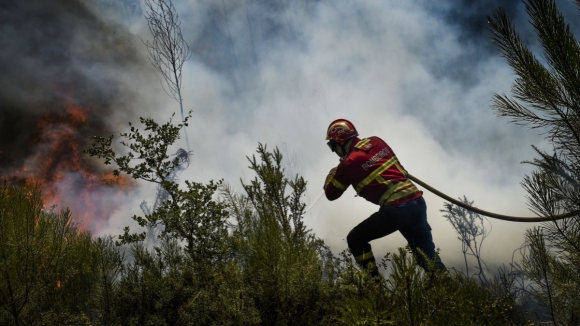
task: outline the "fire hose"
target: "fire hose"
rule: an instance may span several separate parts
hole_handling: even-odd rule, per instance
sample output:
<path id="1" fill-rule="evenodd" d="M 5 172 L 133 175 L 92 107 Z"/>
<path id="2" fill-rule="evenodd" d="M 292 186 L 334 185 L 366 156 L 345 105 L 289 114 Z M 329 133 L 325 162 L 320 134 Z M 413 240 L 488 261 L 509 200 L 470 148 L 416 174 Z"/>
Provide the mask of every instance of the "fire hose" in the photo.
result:
<path id="1" fill-rule="evenodd" d="M 407 177 L 411 180 L 415 182 L 436 195 L 456 205 L 476 213 L 482 215 L 501 220 L 516 222 L 539 222 L 554 221 L 572 217 L 580 214 L 580 211 L 575 211 L 557 215 L 552 216 L 530 217 L 522 217 L 508 216 L 494 213 L 479 209 L 475 207 L 468 205 L 445 194 L 441 192 L 422 181 L 416 178 L 415 176 L 408 174 Z"/>

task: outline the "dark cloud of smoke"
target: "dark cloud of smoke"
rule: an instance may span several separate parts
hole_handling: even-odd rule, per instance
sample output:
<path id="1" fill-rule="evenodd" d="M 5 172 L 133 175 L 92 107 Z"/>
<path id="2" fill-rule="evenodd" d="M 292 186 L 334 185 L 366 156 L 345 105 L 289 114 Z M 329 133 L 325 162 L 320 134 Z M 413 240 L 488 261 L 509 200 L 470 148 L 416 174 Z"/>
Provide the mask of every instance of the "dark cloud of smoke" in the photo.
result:
<path id="1" fill-rule="evenodd" d="M 147 97 L 141 95 L 151 90 L 143 86 L 143 80 L 149 79 L 152 73 L 148 60 L 139 51 L 140 39 L 127 31 L 126 27 L 100 18 L 80 0 L 26 1 L 4 1 L 0 7 L 0 178 L 12 183 L 37 182 L 43 186 L 46 206 L 58 205 L 58 209 L 70 208 L 76 220 L 92 231 L 102 228 L 113 213 L 125 203 L 132 183 L 124 179 L 114 179 L 101 163 L 91 159 L 81 151 L 91 146 L 92 136 L 118 134 L 120 124 L 116 122 L 121 118 L 124 125 L 134 113 L 146 108 Z M 109 5 L 106 1 L 99 4 L 105 7 Z"/>
<path id="2" fill-rule="evenodd" d="M 443 3 L 433 3 L 429 5 L 429 9 L 434 13 L 440 15 L 452 26 L 458 27 L 459 35 L 459 40 L 463 43 L 478 43 L 480 48 L 485 51 L 496 51 L 490 41 L 489 32 L 488 17 L 492 16 L 496 9 L 503 8 L 510 17 L 518 16 L 523 5 L 521 1 L 489 0 L 491 1 L 471 0 L 459 0 L 457 1 L 447 1 Z"/>
<path id="3" fill-rule="evenodd" d="M 488 1 L 476 0 L 454 0 L 451 1 L 426 2 L 426 6 L 430 12 L 443 18 L 445 22 L 455 29 L 458 41 L 465 49 L 461 56 L 454 59 L 452 64 L 442 65 L 432 65 L 433 72 L 440 76 L 462 80 L 464 85 L 471 86 L 481 79 L 474 73 L 471 66 L 474 61 L 481 61 L 485 58 L 499 55 L 499 51 L 492 41 L 488 21 L 498 9 L 503 9 L 512 20 L 524 42 L 533 49 L 541 52 L 541 48 L 534 30 L 529 21 L 529 17 L 526 12 L 524 1 L 504 0 L 492 0 Z M 556 0 L 556 4 L 569 23 L 575 23 L 576 6 L 570 0 Z M 572 24 L 572 29 L 579 27 Z"/>
<path id="4" fill-rule="evenodd" d="M 105 130 L 111 133 L 107 120 L 112 111 L 127 109 L 113 104 L 122 95 L 127 98 L 127 92 L 118 77 L 119 71 L 129 71 L 145 62 L 132 47 L 131 36 L 118 26 L 107 26 L 84 6 L 81 1 L 18 1 L 4 2 L 0 9 L 0 72 L 0 175 L 18 167 L 35 149 L 34 143 L 39 137 L 38 121 L 42 118 L 60 120 L 66 113 L 67 106 L 73 105 L 82 106 L 88 116 L 85 124 L 79 127 L 80 140 L 85 147 L 93 134 L 102 134 Z"/>

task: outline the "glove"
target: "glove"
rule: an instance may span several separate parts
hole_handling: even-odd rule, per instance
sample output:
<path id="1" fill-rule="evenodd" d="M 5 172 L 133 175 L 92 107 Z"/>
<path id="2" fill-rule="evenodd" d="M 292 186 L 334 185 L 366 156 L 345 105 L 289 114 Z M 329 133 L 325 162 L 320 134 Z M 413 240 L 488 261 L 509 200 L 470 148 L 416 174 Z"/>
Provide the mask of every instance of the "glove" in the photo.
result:
<path id="1" fill-rule="evenodd" d="M 326 188 L 327 185 L 331 182 L 333 178 L 336 173 L 337 169 L 337 167 L 333 167 L 335 168 L 332 168 L 326 178 L 324 187 Z"/>

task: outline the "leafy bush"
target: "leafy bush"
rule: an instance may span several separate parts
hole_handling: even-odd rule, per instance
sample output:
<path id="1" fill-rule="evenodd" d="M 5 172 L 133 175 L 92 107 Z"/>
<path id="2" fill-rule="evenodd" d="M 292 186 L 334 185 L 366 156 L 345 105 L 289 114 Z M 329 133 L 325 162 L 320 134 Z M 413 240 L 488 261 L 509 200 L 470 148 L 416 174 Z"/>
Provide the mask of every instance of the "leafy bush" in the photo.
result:
<path id="1" fill-rule="evenodd" d="M 422 269 L 418 268 L 414 257 L 410 251 L 400 248 L 398 254 L 385 256 L 382 262 L 382 266 L 390 265 L 392 270 L 386 278 L 372 279 L 366 271 L 357 270 L 345 253 L 343 261 L 344 268 L 341 283 L 340 300 L 337 300 L 341 314 L 339 319 L 343 325 L 527 325 L 527 321 L 518 314 L 514 298 L 510 292 L 480 286 L 473 280 L 460 273 L 451 274 L 434 269 L 433 273 L 426 274 Z"/>
<path id="2" fill-rule="evenodd" d="M 15 325 L 30 325 L 39 323 L 45 318 L 60 320 L 65 324 L 71 320 L 84 320 L 83 312 L 86 308 L 95 285 L 94 277 L 91 234 L 78 230 L 72 221 L 70 211 L 64 210 L 59 213 L 44 209 L 40 188 L 34 185 L 18 186 L 9 186 L 5 184 L 0 187 L 0 309 L 0 320 L 9 320 Z"/>

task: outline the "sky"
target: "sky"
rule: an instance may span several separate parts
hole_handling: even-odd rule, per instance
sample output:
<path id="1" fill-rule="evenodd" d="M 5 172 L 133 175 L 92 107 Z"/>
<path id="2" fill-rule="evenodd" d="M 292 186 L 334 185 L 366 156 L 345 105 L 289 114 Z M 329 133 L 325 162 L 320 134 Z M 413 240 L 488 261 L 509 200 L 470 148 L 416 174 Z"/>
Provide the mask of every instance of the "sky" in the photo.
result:
<path id="1" fill-rule="evenodd" d="M 193 52 L 183 69 L 184 108 L 194 113 L 187 130 L 193 154 L 189 168 L 180 176 L 181 180 L 205 181 L 222 179 L 242 193 L 240 181 L 253 179 L 246 157 L 254 153 L 259 143 L 280 148 L 286 159 L 285 168 L 289 175 L 301 174 L 308 182 L 306 224 L 337 253 L 347 248 L 345 238 L 349 231 L 379 208 L 357 196 L 351 188 L 334 203 L 320 197 L 327 172 L 338 163 L 338 158 L 328 150 L 324 139 L 327 125 L 337 117 L 352 120 L 362 137 L 378 136 L 386 140 L 410 173 L 455 198 L 465 195 L 481 209 L 510 215 L 531 216 L 520 182 L 533 168 L 520 162 L 536 157 L 532 144 L 549 151 L 551 145 L 536 131 L 509 124 L 509 119 L 496 116 L 490 106 L 493 94 L 508 94 L 515 75 L 490 40 L 487 17 L 503 6 L 526 41 L 541 59 L 541 51 L 521 1 L 434 1 L 419 0 L 399 1 L 287 0 L 175 0 L 184 37 Z M 104 0 L 88 2 L 58 0 L 47 3 L 39 0 L 20 4 L 0 4 L 0 46 L 0 69 L 7 72 L 0 79 L 0 149 L 13 154 L 0 156 L 0 171 L 12 171 L 36 150 L 33 145 L 27 146 L 35 136 L 29 130 L 43 113 L 62 111 L 62 105 L 46 105 L 72 96 L 75 102 L 90 107 L 89 122 L 82 135 L 128 131 L 127 122 L 137 123 L 140 116 L 152 117 L 163 123 L 179 110 L 179 105 L 162 91 L 160 78 L 149 62 L 143 40 L 151 39 L 143 15 L 144 7 L 138 0 Z M 483 258 L 490 264 L 510 263 L 514 251 L 523 243 L 525 230 L 533 225 L 491 220 L 485 225 L 492 229 L 483 246 Z M 461 269 L 463 259 L 456 233 L 442 215 L 443 200 L 425 191 L 429 219 L 435 243 L 446 266 Z M 131 225 L 130 215 L 138 214 L 141 200 L 153 201 L 154 187 L 140 183 L 123 197 L 123 203 L 108 220 L 90 224 L 95 235 L 120 234 L 124 225 Z M 377 258 L 406 244 L 405 239 L 397 233 L 371 243 Z M 570 23 L 577 21 L 577 8 L 568 0 L 557 0 L 558 6 Z M 572 24 L 572 30 L 577 32 L 580 26 Z M 177 146 L 186 147 L 183 138 Z"/>

